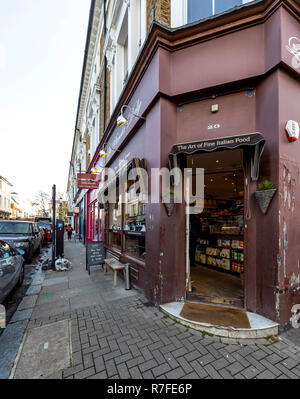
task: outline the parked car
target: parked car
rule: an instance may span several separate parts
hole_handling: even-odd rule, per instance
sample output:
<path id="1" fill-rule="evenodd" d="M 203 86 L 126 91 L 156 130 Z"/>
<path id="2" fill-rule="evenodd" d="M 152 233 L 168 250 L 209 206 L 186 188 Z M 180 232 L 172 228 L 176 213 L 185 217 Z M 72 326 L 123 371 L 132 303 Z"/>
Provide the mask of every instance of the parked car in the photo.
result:
<path id="1" fill-rule="evenodd" d="M 24 256 L 27 262 L 31 263 L 33 256 L 34 252 L 40 253 L 42 245 L 42 239 L 38 224 L 34 222 L 12 221 L 0 220 L 0 240 L 7 242 L 11 246 L 16 249 L 20 249 L 24 251 Z"/>
<path id="2" fill-rule="evenodd" d="M 46 228 L 44 227 L 39 227 L 40 233 L 41 231 L 42 246 L 46 245 L 48 242 L 48 232 Z"/>
<path id="3" fill-rule="evenodd" d="M 53 231 L 53 227 L 52 223 L 48 222 L 38 222 L 38 226 L 41 227 L 45 228 L 47 229 L 49 234 L 49 238 L 48 241 L 52 241 Z"/>
<path id="4" fill-rule="evenodd" d="M 5 242 L 0 239 L 0 302 L 1 304 L 4 300 L 16 285 L 21 286 L 23 282 L 24 278 L 24 259 L 22 255 L 25 252 L 19 249 L 15 249 Z"/>
<path id="5" fill-rule="evenodd" d="M 46 222 L 51 223 L 52 221 L 52 219 L 48 217 L 35 217 L 34 221 L 37 222 Z"/>

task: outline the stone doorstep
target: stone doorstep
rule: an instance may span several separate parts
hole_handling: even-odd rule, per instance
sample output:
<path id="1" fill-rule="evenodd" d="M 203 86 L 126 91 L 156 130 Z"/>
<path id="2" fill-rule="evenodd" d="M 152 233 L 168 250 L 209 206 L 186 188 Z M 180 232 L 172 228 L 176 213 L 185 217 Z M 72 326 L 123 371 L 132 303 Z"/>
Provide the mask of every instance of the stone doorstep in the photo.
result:
<path id="1" fill-rule="evenodd" d="M 266 338 L 270 336 L 278 336 L 278 330 L 279 326 L 278 324 L 263 317 L 258 315 L 262 319 L 260 320 L 265 320 L 265 325 L 260 327 L 256 327 L 248 329 L 239 329 L 231 327 L 227 327 L 215 325 L 188 320 L 180 316 L 180 313 L 184 304 L 185 303 L 173 302 L 174 303 L 165 304 L 160 306 L 160 310 L 165 314 L 182 324 L 186 325 L 196 330 L 203 331 L 213 335 L 222 337 L 238 339 L 255 339 Z M 253 315 L 253 313 L 246 312 L 248 316 Z"/>

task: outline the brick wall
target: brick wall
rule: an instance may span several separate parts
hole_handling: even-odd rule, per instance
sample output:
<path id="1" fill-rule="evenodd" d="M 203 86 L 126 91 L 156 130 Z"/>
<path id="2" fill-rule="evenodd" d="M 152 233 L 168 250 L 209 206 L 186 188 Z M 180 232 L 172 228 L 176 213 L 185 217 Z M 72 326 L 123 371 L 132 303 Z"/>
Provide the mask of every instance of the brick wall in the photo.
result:
<path id="1" fill-rule="evenodd" d="M 148 32 L 152 23 L 152 8 L 154 5 L 155 9 L 155 20 L 166 26 L 170 27 L 171 19 L 171 0 L 147 0 L 147 30 Z"/>

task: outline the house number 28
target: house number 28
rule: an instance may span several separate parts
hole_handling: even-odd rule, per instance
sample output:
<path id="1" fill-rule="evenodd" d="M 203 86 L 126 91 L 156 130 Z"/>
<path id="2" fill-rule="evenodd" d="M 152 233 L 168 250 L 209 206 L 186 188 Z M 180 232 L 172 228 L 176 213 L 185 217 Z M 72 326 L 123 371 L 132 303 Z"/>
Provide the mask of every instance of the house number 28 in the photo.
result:
<path id="1" fill-rule="evenodd" d="M 222 126 L 220 124 L 216 124 L 214 125 L 208 125 L 208 130 L 211 130 L 220 128 Z"/>

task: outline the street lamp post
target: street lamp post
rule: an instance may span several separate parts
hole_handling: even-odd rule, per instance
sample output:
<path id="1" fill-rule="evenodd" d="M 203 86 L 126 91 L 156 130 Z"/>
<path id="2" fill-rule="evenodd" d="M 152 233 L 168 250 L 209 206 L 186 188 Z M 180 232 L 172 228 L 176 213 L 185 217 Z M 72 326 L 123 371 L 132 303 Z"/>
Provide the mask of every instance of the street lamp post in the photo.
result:
<path id="1" fill-rule="evenodd" d="M 56 250 L 56 185 L 53 185 L 52 190 L 52 212 L 53 220 L 52 224 L 53 224 L 52 251 L 52 269 L 55 270 L 55 266 Z"/>

